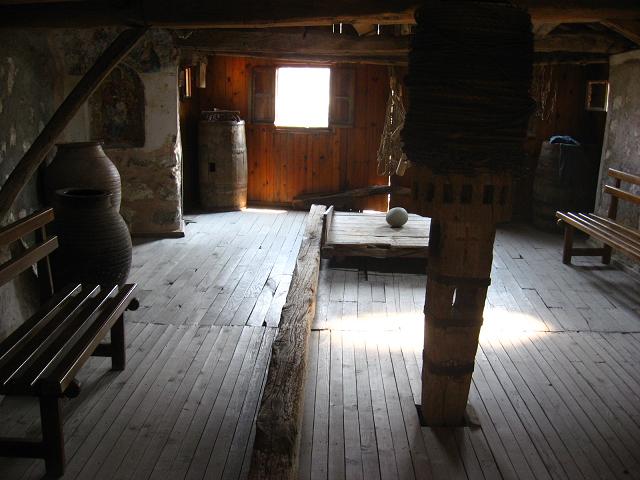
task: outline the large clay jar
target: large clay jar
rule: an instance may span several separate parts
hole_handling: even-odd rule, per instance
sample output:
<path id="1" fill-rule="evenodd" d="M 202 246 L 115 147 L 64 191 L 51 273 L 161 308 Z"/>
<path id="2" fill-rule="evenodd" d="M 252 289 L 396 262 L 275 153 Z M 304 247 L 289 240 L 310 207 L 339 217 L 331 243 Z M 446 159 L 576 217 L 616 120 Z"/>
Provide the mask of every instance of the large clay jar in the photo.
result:
<path id="1" fill-rule="evenodd" d="M 51 206 L 55 201 L 55 192 L 60 189 L 73 188 L 93 189 L 104 190 L 113 193 L 113 199 L 116 210 L 120 211 L 121 195 L 121 179 L 117 169 L 103 150 L 100 142 L 77 142 L 57 144 L 57 152 L 53 160 L 44 172 L 44 181 L 45 201 Z"/>
<path id="2" fill-rule="evenodd" d="M 59 241 L 59 248 L 54 252 L 53 261 L 54 280 L 57 288 L 71 282 L 80 283 L 106 285 L 124 284 L 129 274 L 132 256 L 132 246 L 130 234 L 126 225 L 115 206 L 114 195 L 104 190 L 82 189 L 66 189 L 57 191 L 54 204 L 55 226 Z"/>

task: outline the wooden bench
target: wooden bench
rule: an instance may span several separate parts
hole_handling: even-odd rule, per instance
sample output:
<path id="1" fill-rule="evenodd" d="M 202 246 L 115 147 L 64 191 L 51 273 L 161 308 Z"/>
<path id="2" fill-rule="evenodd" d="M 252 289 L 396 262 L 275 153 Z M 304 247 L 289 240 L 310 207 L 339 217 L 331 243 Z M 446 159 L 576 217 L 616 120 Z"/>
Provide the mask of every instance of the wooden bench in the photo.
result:
<path id="1" fill-rule="evenodd" d="M 610 264 L 612 248 L 618 250 L 636 260 L 640 260 L 640 230 L 620 224 L 616 220 L 619 200 L 627 201 L 640 206 L 640 196 L 624 190 L 621 186 L 623 181 L 635 185 L 640 185 L 640 177 L 614 169 L 608 169 L 608 175 L 614 179 L 614 186 L 604 185 L 604 193 L 611 195 L 611 199 L 607 217 L 602 217 L 591 213 L 587 214 L 566 212 L 555 212 L 559 223 L 564 224 L 564 237 L 563 264 L 570 264 L 572 256 L 601 256 L 604 264 Z M 573 248 L 573 237 L 574 229 L 580 230 L 605 244 L 600 248 Z"/>
<path id="2" fill-rule="evenodd" d="M 53 211 L 48 209 L 33 214 L 0 230 L 0 245 L 7 246 L 34 232 L 36 236 L 36 244 L 0 266 L 0 286 L 37 263 L 38 278 L 43 286 L 46 302 L 38 312 L 21 325 L 0 343 L 0 394 L 39 397 L 42 441 L 32 441 L 24 439 L 0 438 L 0 456 L 44 458 L 48 476 L 60 476 L 64 473 L 65 461 L 61 400 L 62 396 L 73 397 L 79 395 L 79 386 L 74 377 L 91 355 L 111 357 L 112 370 L 123 370 L 125 366 L 125 347 L 123 314 L 127 308 L 134 309 L 133 296 L 136 284 L 128 284 L 119 288 L 82 285 L 70 285 L 54 294 L 48 255 L 59 246 L 57 237 L 47 238 L 45 225 L 53 220 Z M 110 343 L 100 343 L 110 331 Z"/>

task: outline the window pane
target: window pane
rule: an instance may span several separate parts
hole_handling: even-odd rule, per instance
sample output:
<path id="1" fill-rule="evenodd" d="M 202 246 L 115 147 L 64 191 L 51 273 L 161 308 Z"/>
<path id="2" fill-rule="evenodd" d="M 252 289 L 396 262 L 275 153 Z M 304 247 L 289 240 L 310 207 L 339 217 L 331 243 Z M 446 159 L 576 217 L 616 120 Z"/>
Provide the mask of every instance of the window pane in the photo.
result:
<path id="1" fill-rule="evenodd" d="M 276 99 L 275 126 L 324 128 L 328 127 L 330 68 L 310 68 L 284 67 L 277 69 L 276 82 Z"/>

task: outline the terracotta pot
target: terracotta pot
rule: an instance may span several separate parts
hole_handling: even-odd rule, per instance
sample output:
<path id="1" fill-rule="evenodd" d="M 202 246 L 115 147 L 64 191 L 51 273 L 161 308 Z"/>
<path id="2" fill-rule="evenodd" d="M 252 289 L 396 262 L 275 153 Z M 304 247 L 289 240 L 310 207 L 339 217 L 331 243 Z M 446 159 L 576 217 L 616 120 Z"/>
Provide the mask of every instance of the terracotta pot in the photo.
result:
<path id="1" fill-rule="evenodd" d="M 55 201 L 55 191 L 68 188 L 76 188 L 105 190 L 113 193 L 116 210 L 120 211 L 121 195 L 121 179 L 117 169 L 103 150 L 100 142 L 79 142 L 75 143 L 65 143 L 57 145 L 57 152 L 52 162 L 44 171 L 44 179 L 45 201 L 51 206 Z"/>
<path id="2" fill-rule="evenodd" d="M 56 192 L 56 198 L 54 203 L 55 227 L 59 240 L 59 247 L 53 254 L 53 269 L 57 289 L 69 282 L 105 285 L 123 285 L 128 278 L 132 256 L 132 246 L 130 234 L 124 221 L 115 207 L 114 195 L 103 190 L 83 189 L 64 189 Z"/>

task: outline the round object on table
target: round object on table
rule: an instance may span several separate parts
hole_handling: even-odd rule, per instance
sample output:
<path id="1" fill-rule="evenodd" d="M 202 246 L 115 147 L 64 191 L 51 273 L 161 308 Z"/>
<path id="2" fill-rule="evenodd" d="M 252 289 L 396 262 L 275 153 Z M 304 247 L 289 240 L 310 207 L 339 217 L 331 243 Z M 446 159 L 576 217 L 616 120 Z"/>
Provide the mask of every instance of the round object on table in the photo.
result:
<path id="1" fill-rule="evenodd" d="M 396 228 L 403 226 L 408 220 L 408 213 L 404 208 L 400 207 L 394 207 L 389 210 L 386 215 L 386 221 L 391 227 Z"/>

